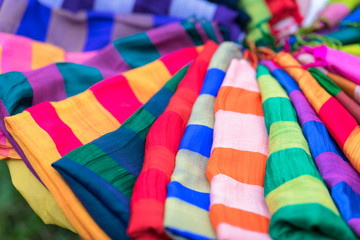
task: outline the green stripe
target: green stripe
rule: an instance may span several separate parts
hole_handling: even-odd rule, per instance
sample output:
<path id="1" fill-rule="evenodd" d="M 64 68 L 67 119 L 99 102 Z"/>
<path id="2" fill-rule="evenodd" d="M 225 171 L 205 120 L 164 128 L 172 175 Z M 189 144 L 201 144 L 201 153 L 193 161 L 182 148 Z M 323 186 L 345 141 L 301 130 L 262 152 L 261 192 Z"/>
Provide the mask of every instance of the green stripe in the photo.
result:
<path id="1" fill-rule="evenodd" d="M 203 39 L 202 41 L 201 35 L 200 35 L 195 27 L 195 23 L 191 22 L 184 20 L 186 21 L 182 21 L 181 24 L 184 28 L 189 36 L 192 40 L 194 44 L 194 45 L 198 46 L 204 44 Z"/>
<path id="2" fill-rule="evenodd" d="M 86 90 L 91 86 L 100 81 L 104 79 L 100 71 L 96 68 L 82 65 L 73 63 L 56 63 L 56 66 L 61 74 L 64 80 L 65 90 L 68 97 L 73 96 Z"/>
<path id="3" fill-rule="evenodd" d="M 284 207 L 273 214 L 271 219 L 269 232 L 271 237 L 274 239 L 300 240 L 307 240 L 338 239 L 357 239 L 354 234 L 346 224 L 343 219 L 327 208 L 319 204 L 300 204 Z"/>
<path id="4" fill-rule="evenodd" d="M 308 69 L 311 74 L 326 91 L 334 97 L 336 97 L 337 94 L 342 91 L 333 81 L 320 71 L 318 69 L 312 68 L 310 68 Z"/>
<path id="5" fill-rule="evenodd" d="M 161 56 L 156 47 L 152 43 L 150 39 L 147 34 L 143 32 L 144 33 L 140 33 L 126 37 L 115 40 L 113 43 L 115 47 L 128 65 L 132 68 L 140 67 L 156 60 L 161 57 Z"/>

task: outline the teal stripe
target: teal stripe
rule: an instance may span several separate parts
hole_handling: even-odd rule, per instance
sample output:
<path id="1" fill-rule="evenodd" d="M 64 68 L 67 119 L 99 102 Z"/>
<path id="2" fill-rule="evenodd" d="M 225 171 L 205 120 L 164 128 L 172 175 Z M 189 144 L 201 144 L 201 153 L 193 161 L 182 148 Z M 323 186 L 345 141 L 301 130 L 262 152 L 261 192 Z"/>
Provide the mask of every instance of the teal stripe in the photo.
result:
<path id="1" fill-rule="evenodd" d="M 207 22 L 205 22 L 201 24 L 209 40 L 213 40 L 214 42 L 219 43 L 219 39 L 217 39 L 217 37 L 211 22 L 205 21 Z"/>
<path id="2" fill-rule="evenodd" d="M 182 24 L 182 25 L 185 29 L 187 33 L 192 40 L 194 44 L 196 46 L 204 44 L 203 40 L 202 40 L 201 36 L 198 32 L 195 27 L 195 25 L 193 22 L 185 21 L 184 21 L 180 23 Z"/>

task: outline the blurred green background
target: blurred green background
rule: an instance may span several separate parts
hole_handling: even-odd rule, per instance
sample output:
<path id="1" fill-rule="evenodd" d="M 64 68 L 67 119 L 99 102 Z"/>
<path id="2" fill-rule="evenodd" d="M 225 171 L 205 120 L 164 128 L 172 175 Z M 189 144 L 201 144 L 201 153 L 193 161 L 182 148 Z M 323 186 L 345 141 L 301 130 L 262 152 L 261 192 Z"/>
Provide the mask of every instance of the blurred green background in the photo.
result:
<path id="1" fill-rule="evenodd" d="M 80 239 L 79 236 L 65 229 L 52 225 L 48 225 L 44 224 L 14 187 L 11 182 L 9 171 L 5 161 L 0 161 L 0 239 L 19 240 L 65 240 Z"/>

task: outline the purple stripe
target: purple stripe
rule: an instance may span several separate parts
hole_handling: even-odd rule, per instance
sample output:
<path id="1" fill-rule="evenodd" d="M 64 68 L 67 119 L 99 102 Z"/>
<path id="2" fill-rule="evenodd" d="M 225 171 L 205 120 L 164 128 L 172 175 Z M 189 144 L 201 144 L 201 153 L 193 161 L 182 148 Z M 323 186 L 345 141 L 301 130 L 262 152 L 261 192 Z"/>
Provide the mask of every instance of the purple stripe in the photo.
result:
<path id="1" fill-rule="evenodd" d="M 80 10 L 84 10 L 88 9 L 88 10 L 93 8 L 94 0 L 80 0 L 82 1 L 76 0 L 64 0 L 62 6 L 62 8 L 69 10 L 73 12 L 77 12 Z"/>
<path id="2" fill-rule="evenodd" d="M 340 182 L 344 182 L 350 186 L 353 190 L 355 192 L 360 195 L 360 177 L 359 175 L 350 164 L 350 163 L 343 160 L 340 156 L 333 152 L 326 152 L 318 155 L 315 159 L 317 166 L 329 189 L 334 186 Z"/>
<path id="3" fill-rule="evenodd" d="M 230 35 L 230 40 L 234 41 L 238 40 L 241 33 L 242 32 L 240 27 L 236 22 L 237 16 L 238 18 L 238 13 L 222 5 L 218 5 L 218 6 L 214 15 L 213 19 L 209 19 L 217 22 L 221 25 L 226 27 L 229 31 Z"/>
<path id="4" fill-rule="evenodd" d="M 192 41 L 186 32 L 183 26 L 177 23 L 173 23 L 166 28 L 158 28 L 154 31 L 150 30 L 147 34 L 154 46 L 158 49 L 159 53 L 163 56 L 172 52 L 186 47 L 190 47 L 194 45 Z M 171 38 L 168 37 L 171 36 Z"/>
<path id="5" fill-rule="evenodd" d="M 299 119 L 302 126 L 307 122 L 312 121 L 321 122 L 321 121 L 303 94 L 298 90 L 293 90 L 289 95 L 290 98 L 298 114 Z"/>
<path id="6" fill-rule="evenodd" d="M 272 72 L 277 69 L 281 69 L 275 65 L 275 63 L 269 60 L 261 60 L 260 63 L 261 64 L 268 68 L 270 71 L 271 72 Z"/>
<path id="7" fill-rule="evenodd" d="M 12 146 L 22 159 L 27 167 L 36 178 L 46 187 L 41 180 L 34 169 L 33 168 L 28 160 L 22 150 L 18 144 L 12 136 L 7 130 L 5 124 L 5 117 L 7 117 L 10 115 L 9 114 L 6 108 L 1 99 L 0 100 L 0 128 L 2 132 L 11 144 Z"/>
<path id="8" fill-rule="evenodd" d="M 131 69 L 130 67 L 121 56 L 118 51 L 113 44 L 109 45 L 99 52 L 99 54 L 83 63 L 85 65 L 91 66 L 96 68 L 99 69 L 103 76 L 103 78 L 107 78 L 119 73 L 121 73 L 127 71 Z"/>
<path id="9" fill-rule="evenodd" d="M 208 40 L 208 39 L 207 35 L 205 31 L 200 23 L 196 23 L 195 26 L 195 27 L 201 38 L 204 43 Z"/>
<path id="10" fill-rule="evenodd" d="M 51 100 L 52 101 L 57 101 L 65 99 L 67 97 L 65 89 L 63 77 L 54 63 L 45 67 L 35 70 L 23 73 L 27 77 L 28 81 L 32 87 L 33 91 L 33 99 L 32 106 L 42 102 Z"/>
<path id="11" fill-rule="evenodd" d="M 352 219 L 347 222 L 348 224 L 351 228 L 356 234 L 358 236 L 360 236 L 360 219 L 358 218 L 354 218 Z"/>
<path id="12" fill-rule="evenodd" d="M 153 28 L 154 21 L 153 16 L 154 15 L 146 14 L 116 14 L 114 17 L 113 29 L 112 34 L 112 40 L 113 40 L 138 33 L 146 31 Z"/>
<path id="13" fill-rule="evenodd" d="M 168 15 L 168 14 L 172 0 L 136 0 L 133 12 L 148 13 L 163 15 Z"/>

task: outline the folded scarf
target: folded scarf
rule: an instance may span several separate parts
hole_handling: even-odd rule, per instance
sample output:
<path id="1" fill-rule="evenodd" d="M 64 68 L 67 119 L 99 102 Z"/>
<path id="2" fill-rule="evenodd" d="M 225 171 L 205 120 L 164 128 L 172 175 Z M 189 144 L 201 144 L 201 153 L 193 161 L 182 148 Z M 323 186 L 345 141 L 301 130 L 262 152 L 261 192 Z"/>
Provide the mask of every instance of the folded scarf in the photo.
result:
<path id="1" fill-rule="evenodd" d="M 43 102 L 28 109 L 22 113 L 5 119 L 9 131 L 24 152 L 29 162 L 49 190 L 53 195 L 70 222 L 81 236 L 87 236 L 88 227 L 91 232 L 93 223 L 88 223 L 91 219 L 88 214 L 63 180 L 50 165 L 72 150 L 94 140 L 107 133 L 115 130 L 132 114 L 155 94 L 178 70 L 198 56 L 195 48 L 190 48 L 179 57 L 178 53 L 172 54 L 147 65 L 107 79 L 93 86 L 84 92 L 75 96 L 59 102 Z M 76 213 L 72 209 L 77 208 Z M 66 199 L 72 203 L 67 203 Z M 96 227 L 94 230 L 97 234 Z"/>
<path id="2" fill-rule="evenodd" d="M 329 71 L 323 67 L 315 67 L 329 78 L 349 96 L 353 99 L 358 103 L 360 104 L 360 86 L 349 80 L 337 74 L 333 73 Z M 303 65 L 312 64 L 314 61 L 313 55 L 306 53 L 301 53 L 296 56 L 296 59 Z"/>
<path id="3" fill-rule="evenodd" d="M 355 171 L 333 139 L 322 122 L 317 115 L 299 88 L 296 82 L 284 71 L 274 66 L 272 62 L 268 61 L 265 65 L 270 68 L 272 73 L 287 92 L 295 108 L 299 118 L 303 132 L 309 144 L 310 150 L 321 175 L 330 191 L 331 195 L 341 214 L 348 224 L 359 237 L 360 233 L 360 210 L 358 207 L 358 202 L 360 198 L 360 190 L 357 183 L 360 181 L 360 175 Z"/>
<path id="4" fill-rule="evenodd" d="M 165 84 L 163 88 L 138 110 L 118 129 L 99 138 L 94 141 L 74 150 L 53 164 L 53 166 L 62 176 L 75 194 L 92 217 L 103 230 L 113 239 L 128 239 L 126 232 L 126 228 L 128 224 L 130 211 L 130 200 L 134 183 L 140 172 L 142 167 L 144 158 L 145 140 L 150 128 L 154 122 L 166 108 L 178 85 L 185 75 L 188 68 L 186 67 L 181 70 L 170 80 Z"/>
<path id="5" fill-rule="evenodd" d="M 270 154 L 267 161 L 264 188 L 266 200 L 268 206 L 271 214 L 271 219 L 269 232 L 271 237 L 275 239 L 357 239 L 341 217 L 312 159 L 308 144 L 303 135 L 297 119 L 297 115 L 286 93 L 281 87 L 279 83 L 271 76 L 269 70 L 260 64 L 257 71 L 263 104 L 266 127 L 269 134 L 269 148 Z"/>
<path id="6" fill-rule="evenodd" d="M 147 239 L 151 238 L 160 239 L 168 239 L 163 226 L 164 212 L 164 208 L 166 197 L 166 187 L 170 180 L 171 175 L 174 169 L 176 153 L 179 147 L 180 142 L 190 115 L 192 107 L 201 89 L 208 66 L 212 57 L 218 46 L 210 42 L 205 46 L 203 51 L 196 60 L 190 67 L 188 73 L 180 84 L 178 89 L 165 111 L 155 122 L 151 128 L 146 140 L 144 164 L 138 179 L 135 184 L 130 207 L 131 212 L 129 226 L 127 231 L 129 236 L 133 239 Z"/>
<path id="7" fill-rule="evenodd" d="M 217 94 L 230 63 L 233 58 L 239 59 L 243 56 L 235 44 L 227 42 L 221 44 L 212 58 L 199 96 L 194 104 L 189 121 L 179 147 L 176 157 L 174 172 L 171 176 L 171 180 L 167 187 L 167 196 L 165 204 L 164 222 L 164 226 L 167 233 L 174 238 L 178 237 L 192 239 L 215 239 L 216 236 L 211 224 L 209 216 L 210 194 L 210 185 L 206 175 L 206 168 L 211 149 L 214 123 L 214 105 Z"/>
<path id="8" fill-rule="evenodd" d="M 357 171 L 360 172 L 360 150 L 359 146 L 360 140 L 360 129 L 356 121 L 346 109 L 333 97 L 324 90 L 311 75 L 308 71 L 304 70 L 298 62 L 289 54 L 282 52 L 277 54 L 274 60 L 281 67 L 299 84 L 300 88 L 331 134 L 346 156 Z"/>
<path id="9" fill-rule="evenodd" d="M 268 155 L 268 138 L 265 126 L 260 94 L 256 79 L 256 73 L 249 63 L 244 60 L 233 59 L 220 89 L 215 104 L 215 114 L 214 137 L 211 154 L 207 168 L 207 175 L 211 185 L 210 196 L 210 217 L 217 234 L 217 239 L 237 239 L 240 235 L 245 239 L 270 239 L 268 232 L 270 215 L 264 199 L 264 180 L 266 160 Z"/>
<path id="10" fill-rule="evenodd" d="M 337 99 L 339 103 L 343 105 L 346 110 L 354 117 L 358 124 L 360 123 L 360 106 L 343 91 L 329 78 L 324 74 L 320 71 L 314 68 L 309 68 L 308 70 L 311 74 L 326 91 L 331 95 Z"/>
<path id="11" fill-rule="evenodd" d="M 357 84 L 360 84 L 359 74 L 360 72 L 357 66 L 360 65 L 360 57 L 354 56 L 345 52 L 344 52 L 321 45 L 313 48 L 306 47 L 302 48 L 307 52 L 313 54 L 315 61 L 315 65 L 320 65 L 325 67 L 332 72 L 337 73 L 352 81 Z"/>
<path id="12" fill-rule="evenodd" d="M 63 48 L 67 51 L 88 51 L 100 49 L 112 41 L 119 38 L 131 35 L 151 29 L 155 27 L 180 20 L 173 18 L 168 18 L 164 16 L 158 16 L 146 14 L 116 14 L 108 12 L 83 11 L 75 14 L 59 9 L 52 9 L 43 5 L 36 0 L 21 0 L 15 1 L 9 0 L 5 0 L 0 10 L 0 31 L 29 37 L 42 42 L 47 42 Z"/>
<path id="13" fill-rule="evenodd" d="M 5 135 L 0 137 L 0 146 L 4 146 L 0 152 L 5 157 L 20 158 L 10 144 L 16 144 L 7 133 L 5 128 L 1 123 L 4 117 L 22 112 L 26 108 L 44 101 L 54 101 L 63 99 L 72 96 L 85 90 L 95 83 L 103 79 L 136 67 L 142 66 L 176 50 L 186 47 L 203 44 L 208 38 L 221 42 L 222 40 L 221 36 L 217 34 L 209 34 L 215 31 L 216 25 L 211 25 L 207 26 L 207 31 L 203 30 L 202 25 L 185 21 L 182 24 L 176 23 L 154 29 L 147 32 L 134 35 L 116 40 L 112 44 L 100 51 L 97 55 L 85 62 L 81 65 L 69 63 L 58 63 L 30 72 L 11 72 L 0 76 L 1 81 L 0 96 L 3 105 L 0 111 L 1 116 L 0 123 L 0 128 Z M 18 153 L 22 151 L 15 147 Z M 25 160 L 24 156 L 20 156 Z"/>

